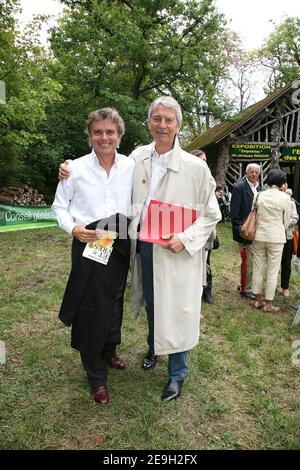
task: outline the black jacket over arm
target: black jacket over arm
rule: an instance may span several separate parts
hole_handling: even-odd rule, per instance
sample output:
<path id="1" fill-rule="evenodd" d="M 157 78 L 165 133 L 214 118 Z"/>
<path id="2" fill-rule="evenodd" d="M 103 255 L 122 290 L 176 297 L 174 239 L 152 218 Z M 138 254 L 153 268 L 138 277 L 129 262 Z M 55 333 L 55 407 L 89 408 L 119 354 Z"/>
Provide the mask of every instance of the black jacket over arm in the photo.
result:
<path id="1" fill-rule="evenodd" d="M 83 352 L 101 352 L 111 325 L 112 312 L 117 302 L 122 306 L 122 299 L 126 285 L 130 256 L 130 241 L 128 235 L 126 239 L 117 238 L 114 242 L 113 250 L 107 266 L 81 256 L 86 245 L 74 238 L 72 249 L 72 267 L 59 314 L 61 321 L 68 326 L 72 325 L 71 343 L 72 347 Z M 85 228 L 93 230 L 101 223 L 101 228 L 124 232 L 124 224 L 126 235 L 129 221 L 123 214 L 117 214 L 106 219 L 89 224 Z"/>
<path id="2" fill-rule="evenodd" d="M 230 215 L 232 223 L 233 239 L 234 240 L 240 243 L 244 243 L 251 244 L 251 241 L 245 240 L 240 236 L 240 226 L 244 219 L 247 217 L 251 210 L 254 196 L 253 192 L 250 186 L 245 178 L 234 186 L 231 199 L 230 206 Z M 257 191 L 261 190 L 258 185 Z"/>

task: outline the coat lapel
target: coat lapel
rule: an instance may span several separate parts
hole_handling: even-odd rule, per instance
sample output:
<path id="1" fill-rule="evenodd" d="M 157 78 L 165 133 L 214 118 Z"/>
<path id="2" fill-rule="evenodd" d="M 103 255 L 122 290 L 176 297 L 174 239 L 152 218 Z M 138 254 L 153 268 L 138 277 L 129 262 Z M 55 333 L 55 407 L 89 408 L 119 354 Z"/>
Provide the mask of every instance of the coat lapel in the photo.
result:
<path id="1" fill-rule="evenodd" d="M 178 138 L 176 135 L 175 140 L 173 150 L 168 163 L 167 168 L 168 169 L 177 172 L 179 171 L 180 163 L 180 154 L 181 150 Z"/>
<path id="2" fill-rule="evenodd" d="M 142 156 L 142 160 L 148 179 L 150 185 L 151 175 L 151 160 L 152 148 L 151 146 L 147 146 Z"/>

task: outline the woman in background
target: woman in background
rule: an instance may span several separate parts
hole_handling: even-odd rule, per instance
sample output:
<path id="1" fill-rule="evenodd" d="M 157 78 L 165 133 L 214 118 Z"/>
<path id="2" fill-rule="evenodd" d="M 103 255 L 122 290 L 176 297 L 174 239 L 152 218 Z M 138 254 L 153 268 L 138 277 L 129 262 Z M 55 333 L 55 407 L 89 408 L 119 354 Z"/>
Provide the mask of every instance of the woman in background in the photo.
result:
<path id="1" fill-rule="evenodd" d="M 280 308 L 273 305 L 273 301 L 275 294 L 278 274 L 280 267 L 283 248 L 286 241 L 286 236 L 285 232 L 290 224 L 291 208 L 291 204 L 290 197 L 284 192 L 286 188 L 286 174 L 282 171 L 278 169 L 273 169 L 269 171 L 266 182 L 269 187 L 256 197 L 257 213 L 257 226 L 254 240 L 252 244 L 253 252 L 253 266 L 252 291 L 256 296 L 255 300 L 250 304 L 255 308 L 262 308 L 267 312 L 278 312 Z M 262 300 L 262 289 L 264 273 L 266 270 L 265 301 Z"/>

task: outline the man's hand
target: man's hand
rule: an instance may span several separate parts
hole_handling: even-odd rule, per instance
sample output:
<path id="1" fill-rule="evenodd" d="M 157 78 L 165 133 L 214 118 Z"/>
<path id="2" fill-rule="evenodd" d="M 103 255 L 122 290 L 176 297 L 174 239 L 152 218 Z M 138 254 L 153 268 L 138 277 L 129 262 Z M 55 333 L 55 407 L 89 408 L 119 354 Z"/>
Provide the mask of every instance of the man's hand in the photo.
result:
<path id="1" fill-rule="evenodd" d="M 82 224 L 74 227 L 72 231 L 72 236 L 81 242 L 86 243 L 93 242 L 97 240 L 98 238 L 96 230 L 89 230 L 84 227 L 86 226 Z"/>
<path id="2" fill-rule="evenodd" d="M 71 174 L 69 169 L 68 168 L 69 163 L 73 160 L 66 160 L 61 164 L 60 164 L 59 168 L 59 172 L 58 177 L 60 181 L 64 181 L 63 180 L 68 178 L 70 175 Z"/>
<path id="3" fill-rule="evenodd" d="M 170 234 L 168 235 L 164 235 L 163 234 L 162 239 L 167 239 L 169 240 L 167 244 L 162 246 L 164 247 L 162 248 L 168 249 L 172 252 L 174 253 L 178 253 L 182 252 L 185 248 L 181 241 L 176 237 L 176 234 Z"/>

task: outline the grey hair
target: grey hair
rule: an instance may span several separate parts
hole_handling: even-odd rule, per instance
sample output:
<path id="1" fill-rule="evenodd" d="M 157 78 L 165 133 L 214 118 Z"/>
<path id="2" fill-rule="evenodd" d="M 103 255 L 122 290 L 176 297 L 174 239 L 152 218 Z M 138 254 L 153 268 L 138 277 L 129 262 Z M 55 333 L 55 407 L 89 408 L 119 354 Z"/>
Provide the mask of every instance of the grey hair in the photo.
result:
<path id="1" fill-rule="evenodd" d="M 206 153 L 203 150 L 199 149 L 195 149 L 190 152 L 190 153 L 194 155 L 199 157 L 203 155 L 206 157 Z"/>
<path id="2" fill-rule="evenodd" d="M 109 119 L 115 124 L 117 128 L 118 138 L 118 144 L 120 144 L 122 138 L 125 132 L 125 125 L 123 119 L 115 108 L 105 107 L 107 108 L 102 108 L 97 110 L 90 113 L 86 122 L 86 127 L 85 131 L 88 136 L 89 144 L 91 145 L 90 137 L 91 135 L 91 127 L 94 122 L 102 120 Z"/>
<path id="3" fill-rule="evenodd" d="M 176 116 L 177 122 L 180 128 L 183 118 L 181 108 L 179 104 L 173 97 L 169 96 L 161 96 L 154 100 L 151 104 L 148 111 L 148 121 L 149 121 L 153 113 L 154 109 L 161 105 L 165 106 L 165 107 L 173 109 L 176 113 Z"/>
<path id="4" fill-rule="evenodd" d="M 247 172 L 251 166 L 255 166 L 258 167 L 260 173 L 261 169 L 261 168 L 259 164 L 255 163 L 249 163 L 246 168 L 246 172 L 245 170 L 246 174 Z"/>

